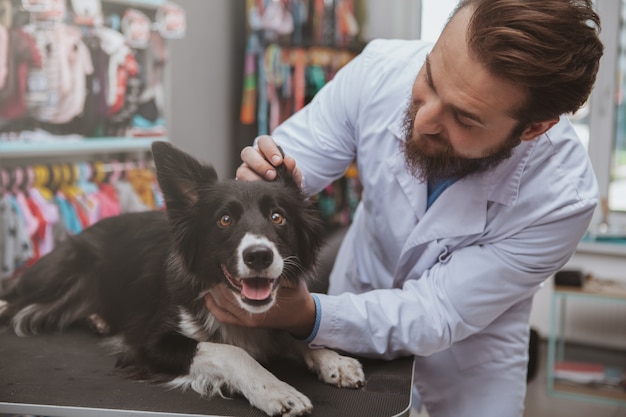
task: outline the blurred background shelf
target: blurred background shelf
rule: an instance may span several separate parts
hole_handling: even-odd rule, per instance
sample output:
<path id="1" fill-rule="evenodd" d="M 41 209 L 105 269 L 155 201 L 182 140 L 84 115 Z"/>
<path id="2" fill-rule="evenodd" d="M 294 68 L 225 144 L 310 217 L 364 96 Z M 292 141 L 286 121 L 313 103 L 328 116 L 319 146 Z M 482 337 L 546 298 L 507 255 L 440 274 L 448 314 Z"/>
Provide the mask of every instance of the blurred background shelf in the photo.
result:
<path id="1" fill-rule="evenodd" d="M 18 158 L 28 158 L 50 156 L 61 156 L 125 152 L 139 152 L 149 150 L 153 141 L 168 141 L 167 137 L 124 138 L 118 137 L 103 137 L 101 138 L 73 139 L 39 142 L 0 142 L 0 160 Z"/>

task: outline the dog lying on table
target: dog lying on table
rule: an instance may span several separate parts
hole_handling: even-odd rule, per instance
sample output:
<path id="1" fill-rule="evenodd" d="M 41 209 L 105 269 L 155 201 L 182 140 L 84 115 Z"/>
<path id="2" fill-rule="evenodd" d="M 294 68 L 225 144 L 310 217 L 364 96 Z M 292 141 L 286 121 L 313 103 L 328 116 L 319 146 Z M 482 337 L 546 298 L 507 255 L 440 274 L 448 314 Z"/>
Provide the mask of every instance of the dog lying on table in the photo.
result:
<path id="1" fill-rule="evenodd" d="M 272 358 L 292 357 L 301 359 L 323 382 L 341 387 L 359 388 L 364 385 L 364 374 L 358 361 L 327 349 L 312 349 L 283 331 L 241 328 L 219 323 L 204 306 L 204 296 L 217 284 L 225 282 L 235 294 L 241 306 L 251 314 L 262 314 L 275 304 L 277 291 L 283 283 L 310 279 L 322 240 L 323 230 L 316 214 L 289 173 L 278 166 L 279 177 L 275 182 L 218 180 L 215 170 L 166 142 L 154 142 L 152 148 L 158 182 L 166 202 L 166 211 L 131 213 L 105 219 L 66 240 L 24 272 L 0 297 L 0 322 L 7 323 L 21 336 L 47 330 L 63 329 L 75 322 L 89 320 L 100 332 L 110 335 L 119 357 L 117 365 L 127 377 L 163 383 L 171 387 L 190 388 L 203 395 L 240 393 L 255 407 L 270 415 L 295 416 L 310 414 L 313 406 L 307 397 L 273 375 L 260 364 Z"/>

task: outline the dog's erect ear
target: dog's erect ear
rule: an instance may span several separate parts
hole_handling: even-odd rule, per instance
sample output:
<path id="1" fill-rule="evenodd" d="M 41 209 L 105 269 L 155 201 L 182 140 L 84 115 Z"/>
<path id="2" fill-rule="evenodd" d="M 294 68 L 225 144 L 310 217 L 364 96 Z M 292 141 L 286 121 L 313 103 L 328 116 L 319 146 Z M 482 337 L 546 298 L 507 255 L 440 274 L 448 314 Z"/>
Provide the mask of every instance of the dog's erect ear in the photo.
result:
<path id="1" fill-rule="evenodd" d="M 295 179 L 293 177 L 292 172 L 288 171 L 284 163 L 280 165 L 275 167 L 277 175 L 275 179 L 281 182 L 288 186 L 293 187 L 300 189 L 300 185 L 296 183 Z M 285 155 L 283 150 L 279 145 L 278 147 L 279 150 L 284 159 Z"/>
<path id="2" fill-rule="evenodd" d="M 156 168 L 158 182 L 165 199 L 167 208 L 171 208 L 176 204 L 182 204 L 188 207 L 192 206 L 198 201 L 199 195 L 198 190 L 200 187 L 212 184 L 217 181 L 217 174 L 214 168 L 210 166 L 201 164 L 200 162 L 188 154 L 176 148 L 172 144 L 165 142 L 160 141 L 152 143 L 152 153 Z"/>

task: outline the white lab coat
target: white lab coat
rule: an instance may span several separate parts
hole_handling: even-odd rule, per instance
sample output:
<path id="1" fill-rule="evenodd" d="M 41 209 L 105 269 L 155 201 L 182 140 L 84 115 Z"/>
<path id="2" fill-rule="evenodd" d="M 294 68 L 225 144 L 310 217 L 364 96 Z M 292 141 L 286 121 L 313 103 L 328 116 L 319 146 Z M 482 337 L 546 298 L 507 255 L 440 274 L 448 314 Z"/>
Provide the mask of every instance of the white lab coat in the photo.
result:
<path id="1" fill-rule="evenodd" d="M 485 417 L 522 416 L 525 392 L 531 298 L 543 281 L 567 262 L 586 230 L 597 202 L 597 184 L 586 152 L 565 116 L 546 134 L 517 146 L 512 157 L 491 171 L 454 182 L 426 211 L 427 185 L 413 177 L 406 168 L 402 151 L 402 121 L 413 83 L 431 45 L 418 41 L 379 40 L 371 42 L 362 54 L 349 63 L 315 97 L 309 105 L 278 127 L 272 135 L 288 155 L 294 156 L 303 173 L 305 190 L 313 194 L 341 175 L 355 158 L 363 188 L 362 200 L 340 250 L 331 277 L 329 295 L 321 295 L 321 326 L 311 345 L 340 349 L 359 355 L 387 358 L 416 355 L 415 383 L 423 403 L 432 417 L 480 416 Z"/>

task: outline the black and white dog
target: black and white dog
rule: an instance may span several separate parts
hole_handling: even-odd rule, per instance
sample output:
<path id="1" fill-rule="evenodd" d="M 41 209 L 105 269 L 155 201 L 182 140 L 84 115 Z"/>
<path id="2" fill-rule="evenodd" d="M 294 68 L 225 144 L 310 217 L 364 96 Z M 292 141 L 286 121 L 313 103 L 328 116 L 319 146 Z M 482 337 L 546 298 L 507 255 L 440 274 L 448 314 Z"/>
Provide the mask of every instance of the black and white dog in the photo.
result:
<path id="1" fill-rule="evenodd" d="M 302 359 L 324 382 L 342 387 L 361 387 L 364 383 L 364 375 L 359 361 L 326 349 L 311 349 L 285 332 L 235 327 L 219 323 L 205 307 L 204 296 L 217 284 L 225 281 L 235 294 L 242 308 L 253 314 L 263 313 L 275 304 L 277 290 L 283 282 L 307 279 L 314 267 L 323 232 L 316 215 L 289 174 L 282 168 L 277 181 L 218 181 L 215 170 L 165 142 L 155 142 L 152 147 L 158 180 L 166 202 L 166 213 L 160 211 L 126 214 L 102 220 L 79 234 L 66 240 L 24 272 L 0 298 L 0 322 L 10 325 L 19 336 L 51 329 L 62 329 L 78 321 L 90 319 L 100 331 L 115 336 L 119 366 L 128 377 L 166 383 L 170 386 L 192 389 L 204 395 L 228 392 L 243 394 L 251 404 L 269 415 L 297 416 L 310 413 L 313 406 L 307 397 L 273 375 L 258 363 L 274 357 L 294 356 Z"/>

